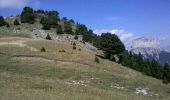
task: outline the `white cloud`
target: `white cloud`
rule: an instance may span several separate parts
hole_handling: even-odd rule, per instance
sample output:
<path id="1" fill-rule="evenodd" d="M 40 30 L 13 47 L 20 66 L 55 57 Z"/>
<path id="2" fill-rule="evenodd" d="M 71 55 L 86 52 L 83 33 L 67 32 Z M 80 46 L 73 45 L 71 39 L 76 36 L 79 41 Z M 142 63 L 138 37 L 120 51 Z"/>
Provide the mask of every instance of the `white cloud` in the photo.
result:
<path id="1" fill-rule="evenodd" d="M 132 42 L 135 37 L 133 33 L 127 31 L 122 29 L 110 29 L 112 30 L 104 29 L 100 29 L 102 30 L 96 29 L 98 30 L 94 30 L 94 34 L 95 33 L 99 35 L 101 35 L 103 33 L 109 32 L 113 34 L 116 34 L 118 37 L 119 35 L 119 37 L 121 40 L 125 45 L 128 50 L 131 46 Z"/>
<path id="2" fill-rule="evenodd" d="M 0 0 L 0 8 L 20 8 L 24 6 L 28 3 L 28 0 Z"/>
<path id="3" fill-rule="evenodd" d="M 0 0 L 0 8 L 6 8 L 19 9 L 23 8 L 23 7 L 28 5 L 29 4 L 35 6 L 40 5 L 40 2 L 36 0 Z"/>

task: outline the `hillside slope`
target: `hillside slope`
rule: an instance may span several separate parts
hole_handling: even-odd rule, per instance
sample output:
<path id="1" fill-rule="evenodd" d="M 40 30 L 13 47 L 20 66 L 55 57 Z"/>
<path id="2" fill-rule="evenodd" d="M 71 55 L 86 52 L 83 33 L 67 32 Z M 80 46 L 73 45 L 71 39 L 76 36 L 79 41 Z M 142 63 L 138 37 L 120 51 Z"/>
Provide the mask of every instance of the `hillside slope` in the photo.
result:
<path id="1" fill-rule="evenodd" d="M 77 45 L 77 49 L 73 51 L 73 46 L 71 41 L 67 40 L 63 41 L 55 40 L 50 41 L 42 39 L 34 39 L 22 37 L 15 37 L 1 36 L 0 41 L 0 99 L 3 100 L 170 100 L 170 85 L 165 85 L 159 80 L 146 76 L 141 73 L 135 71 L 105 59 L 99 58 L 100 63 L 96 63 L 94 60 L 96 54 L 100 55 L 99 51 L 89 49 L 85 46 Z M 41 52 L 41 47 L 45 48 L 46 52 Z"/>

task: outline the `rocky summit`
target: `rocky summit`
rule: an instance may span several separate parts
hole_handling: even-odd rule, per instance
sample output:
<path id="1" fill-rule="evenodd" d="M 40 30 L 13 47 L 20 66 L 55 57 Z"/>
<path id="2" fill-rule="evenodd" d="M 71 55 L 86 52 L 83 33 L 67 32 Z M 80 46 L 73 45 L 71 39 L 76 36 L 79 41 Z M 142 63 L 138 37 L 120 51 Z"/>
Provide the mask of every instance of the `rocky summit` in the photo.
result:
<path id="1" fill-rule="evenodd" d="M 168 49 L 161 48 L 156 40 L 157 39 L 152 38 L 148 38 L 142 37 L 140 38 L 134 39 L 131 47 L 132 47 L 130 51 L 135 54 L 137 54 L 141 53 L 146 59 L 150 60 L 154 59 L 158 61 L 160 64 L 169 63 L 170 63 L 170 50 Z"/>
<path id="2" fill-rule="evenodd" d="M 149 48 L 147 47 L 152 48 L 159 48 L 158 41 L 157 43 L 156 39 L 152 38 L 148 38 L 142 37 L 140 38 L 138 38 L 133 41 L 132 49 L 133 48 L 139 48 L 143 47 L 144 48 Z"/>

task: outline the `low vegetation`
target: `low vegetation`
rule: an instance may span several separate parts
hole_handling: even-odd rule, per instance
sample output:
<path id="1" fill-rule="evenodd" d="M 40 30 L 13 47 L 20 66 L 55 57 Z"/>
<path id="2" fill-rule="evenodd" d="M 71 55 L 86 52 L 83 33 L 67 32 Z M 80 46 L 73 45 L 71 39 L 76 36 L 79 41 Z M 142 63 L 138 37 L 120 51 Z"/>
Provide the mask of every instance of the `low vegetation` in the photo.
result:
<path id="1" fill-rule="evenodd" d="M 78 40 L 78 36 L 76 34 L 74 38 L 76 40 Z"/>
<path id="2" fill-rule="evenodd" d="M 47 40 L 37 39 L 37 40 L 28 38 L 3 38 L 1 36 L 0 43 L 12 42 L 12 41 L 25 41 L 23 43 L 28 46 L 27 47 L 21 47 L 18 45 L 7 44 L 7 45 L 0 45 L 0 99 L 2 100 L 11 100 L 11 99 L 16 99 L 16 100 L 27 100 L 28 99 L 35 100 L 54 100 L 54 99 L 69 99 L 69 100 L 124 100 L 126 98 L 127 100 L 168 100 L 169 99 L 170 84 L 165 85 L 160 80 L 142 74 L 134 70 L 132 70 L 130 68 L 124 67 L 119 64 L 115 63 L 106 59 L 100 58 L 100 63 L 98 64 L 94 62 L 95 54 L 97 53 L 95 51 L 88 50 L 86 48 L 81 48 L 81 52 L 79 52 L 72 49 L 73 45 L 70 45 L 70 43 L 67 42 L 63 45 L 63 43 L 54 41 L 47 41 Z M 31 51 L 28 47 L 37 48 L 42 48 L 43 46 L 48 52 L 43 53 L 39 49 L 38 51 Z M 59 50 L 67 50 L 67 52 L 65 53 L 58 52 Z"/>
<path id="3" fill-rule="evenodd" d="M 62 25 L 58 25 L 56 29 L 56 33 L 59 34 L 64 34 L 63 30 L 61 26 Z"/>
<path id="4" fill-rule="evenodd" d="M 100 63 L 99 58 L 97 57 L 95 57 L 95 61 L 96 63 Z"/>
<path id="5" fill-rule="evenodd" d="M 73 46 L 73 50 L 76 50 L 76 43 L 74 41 Z"/>
<path id="6" fill-rule="evenodd" d="M 41 52 L 46 52 L 46 50 L 43 46 L 41 49 Z"/>
<path id="7" fill-rule="evenodd" d="M 3 26 L 7 25 L 6 24 L 6 22 L 2 16 L 0 16 L 0 27 Z"/>
<path id="8" fill-rule="evenodd" d="M 17 20 L 19 19 L 15 19 L 14 21 L 14 25 L 20 25 L 19 21 Z"/>
<path id="9" fill-rule="evenodd" d="M 59 50 L 59 52 L 66 52 L 66 51 L 62 49 L 63 50 Z"/>
<path id="10" fill-rule="evenodd" d="M 52 40 L 51 36 L 48 34 L 47 33 L 46 39 L 48 40 Z"/>

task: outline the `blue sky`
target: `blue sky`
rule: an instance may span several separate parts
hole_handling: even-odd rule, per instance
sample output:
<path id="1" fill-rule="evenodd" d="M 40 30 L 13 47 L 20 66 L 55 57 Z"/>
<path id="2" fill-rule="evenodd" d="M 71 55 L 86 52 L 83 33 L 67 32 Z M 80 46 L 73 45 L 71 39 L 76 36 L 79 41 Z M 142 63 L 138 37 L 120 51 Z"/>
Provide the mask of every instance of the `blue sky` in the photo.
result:
<path id="1" fill-rule="evenodd" d="M 60 12 L 60 16 L 65 16 L 87 25 L 90 28 L 94 30 L 94 32 L 99 33 L 109 31 L 109 32 L 116 33 L 121 38 L 123 42 L 127 45 L 135 38 L 143 36 L 148 37 L 152 37 L 156 38 L 162 47 L 165 47 L 170 46 L 170 36 L 169 38 L 170 30 L 170 0 L 0 0 L 0 15 L 6 16 L 13 15 L 14 15 L 21 12 L 23 6 L 30 6 L 34 8 L 35 9 L 42 8 L 40 9 L 51 10 L 56 10 Z"/>

